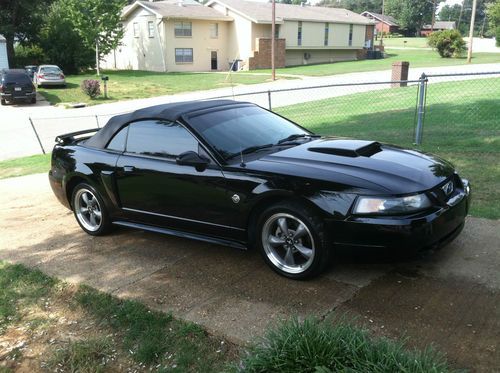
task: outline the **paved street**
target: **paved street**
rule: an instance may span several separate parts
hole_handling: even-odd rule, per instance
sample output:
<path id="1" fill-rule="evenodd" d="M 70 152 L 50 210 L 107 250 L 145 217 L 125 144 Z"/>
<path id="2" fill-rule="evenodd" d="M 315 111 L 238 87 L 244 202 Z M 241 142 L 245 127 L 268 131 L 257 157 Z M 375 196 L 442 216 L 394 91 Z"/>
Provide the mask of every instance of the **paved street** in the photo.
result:
<path id="1" fill-rule="evenodd" d="M 391 70 L 345 74 L 322 77 L 303 77 L 302 79 L 284 80 L 261 84 L 237 86 L 233 88 L 218 89 L 112 103 L 77 109 L 63 109 L 49 106 L 47 102 L 42 100 L 36 106 L 26 105 L 0 106 L 0 160 L 35 154 L 39 154 L 41 150 L 31 127 L 29 119 L 31 117 L 45 148 L 49 151 L 52 147 L 55 136 L 60 134 L 104 125 L 112 115 L 130 111 L 147 106 L 171 102 L 206 99 L 224 96 L 231 97 L 233 93 L 239 95 L 234 98 L 254 102 L 265 107 L 269 106 L 267 94 L 254 94 L 262 91 L 282 89 L 299 88 L 322 85 L 358 83 L 363 82 L 382 82 L 389 81 L 391 77 Z M 272 106 L 275 107 L 368 91 L 389 88 L 386 84 L 369 85 L 329 88 L 277 93 L 272 94 Z M 417 79 L 424 71 L 428 74 L 500 71 L 500 63 L 494 64 L 437 67 L 431 68 L 411 68 L 409 80 Z M 466 76 L 452 79 L 472 79 L 485 78 L 480 76 Z M 440 82 L 447 78 L 434 78 L 431 82 Z"/>
<path id="2" fill-rule="evenodd" d="M 120 229 L 105 237 L 92 237 L 81 232 L 72 214 L 57 202 L 50 189 L 45 174 L 0 180 L 0 259 L 22 263 L 71 282 L 85 283 L 124 298 L 137 299 L 156 309 L 173 312 L 174 316 L 199 323 L 214 333 L 223 335 L 238 343 L 244 343 L 261 334 L 268 324 L 291 315 L 328 317 L 346 312 L 377 333 L 393 337 L 407 336 L 410 345 L 423 348 L 432 342 L 455 366 L 481 372 L 493 372 L 500 367 L 500 274 L 500 222 L 486 219 L 469 218 L 464 231 L 457 240 L 440 251 L 409 259 L 395 252 L 356 251 L 338 252 L 334 262 L 325 275 L 310 281 L 291 281 L 274 274 L 264 263 L 257 253 L 140 231 Z"/>

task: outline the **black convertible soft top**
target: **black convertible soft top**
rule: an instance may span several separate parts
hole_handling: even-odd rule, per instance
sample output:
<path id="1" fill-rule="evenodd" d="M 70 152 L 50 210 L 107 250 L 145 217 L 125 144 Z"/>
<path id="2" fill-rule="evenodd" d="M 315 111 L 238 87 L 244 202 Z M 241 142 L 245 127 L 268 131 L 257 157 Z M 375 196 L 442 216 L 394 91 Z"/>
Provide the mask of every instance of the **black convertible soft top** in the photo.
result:
<path id="1" fill-rule="evenodd" d="M 247 104 L 247 103 L 230 100 L 211 100 L 209 101 L 195 101 L 172 103 L 153 106 L 137 110 L 133 112 L 112 117 L 105 126 L 85 142 L 86 146 L 98 148 L 104 148 L 113 136 L 117 132 L 127 124 L 134 121 L 150 119 L 159 119 L 171 121 L 175 121 L 187 114 L 197 111 L 209 109 L 217 107 Z"/>

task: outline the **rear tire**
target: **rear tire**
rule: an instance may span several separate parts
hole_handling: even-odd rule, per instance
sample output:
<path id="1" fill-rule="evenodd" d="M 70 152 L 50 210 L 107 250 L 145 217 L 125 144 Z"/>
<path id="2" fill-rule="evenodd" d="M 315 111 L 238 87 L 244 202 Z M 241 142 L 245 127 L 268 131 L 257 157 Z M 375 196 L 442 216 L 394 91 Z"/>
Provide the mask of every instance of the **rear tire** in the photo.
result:
<path id="1" fill-rule="evenodd" d="M 2 106 L 5 106 L 6 104 L 6 100 L 5 99 L 1 99 L 0 102 Z"/>
<path id="2" fill-rule="evenodd" d="M 34 104 L 36 104 L 37 100 L 35 96 L 34 98 L 31 99 L 31 103 Z"/>
<path id="3" fill-rule="evenodd" d="M 96 236 L 107 234 L 111 229 L 111 221 L 105 204 L 99 193 L 90 185 L 86 183 L 79 183 L 74 189 L 72 193 L 71 204 L 76 220 L 82 229 L 87 233 Z"/>
<path id="4" fill-rule="evenodd" d="M 324 223 L 317 213 L 310 208 L 300 203 L 292 202 L 283 202 L 268 207 L 259 217 L 257 223 L 256 237 L 257 245 L 265 261 L 274 271 L 283 276 L 297 280 L 307 279 L 318 275 L 324 270 L 329 261 L 331 249 L 331 243 L 325 230 Z"/>

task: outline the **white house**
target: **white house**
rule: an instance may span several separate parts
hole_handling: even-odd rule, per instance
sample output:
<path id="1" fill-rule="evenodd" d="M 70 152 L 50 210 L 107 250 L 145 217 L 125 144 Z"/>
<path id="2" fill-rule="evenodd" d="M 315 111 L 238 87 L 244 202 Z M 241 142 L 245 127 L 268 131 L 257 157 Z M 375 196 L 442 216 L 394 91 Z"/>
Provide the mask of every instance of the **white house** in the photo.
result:
<path id="1" fill-rule="evenodd" d="M 1 34 L 0 37 L 0 70 L 5 68 L 9 68 L 7 52 L 6 40 Z"/>
<path id="2" fill-rule="evenodd" d="M 227 70 L 232 60 L 240 60 L 244 69 L 266 68 L 270 65 L 271 25 L 271 4 L 240 0 L 210 0 L 204 6 L 193 0 L 166 0 L 153 2 L 138 1 L 124 9 L 122 16 L 125 33 L 120 46 L 104 59 L 103 68 L 160 71 L 196 71 Z M 373 44 L 374 22 L 360 15 L 344 9 L 276 4 L 276 67 L 360 59 L 364 57 L 365 49 Z"/>

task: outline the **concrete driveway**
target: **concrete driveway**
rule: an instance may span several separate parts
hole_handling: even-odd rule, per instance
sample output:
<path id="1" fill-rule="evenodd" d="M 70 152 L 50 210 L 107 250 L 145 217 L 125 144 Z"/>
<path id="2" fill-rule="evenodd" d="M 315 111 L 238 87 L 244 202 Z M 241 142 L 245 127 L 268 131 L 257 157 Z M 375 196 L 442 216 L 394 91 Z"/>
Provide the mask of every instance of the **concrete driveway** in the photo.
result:
<path id="1" fill-rule="evenodd" d="M 395 337 L 407 336 L 411 346 L 425 347 L 433 342 L 455 366 L 490 373 L 500 368 L 500 221 L 469 218 L 463 233 L 455 242 L 440 251 L 417 258 L 406 259 L 394 252 L 365 252 L 361 251 L 339 252 L 329 271 L 319 278 L 303 282 L 291 281 L 274 274 L 255 252 L 247 252 L 220 246 L 140 231 L 119 229 L 106 237 L 94 237 L 84 234 L 79 228 L 71 213 L 58 203 L 50 190 L 45 174 L 0 180 L 0 259 L 22 263 L 71 282 L 85 283 L 121 297 L 137 299 L 156 309 L 173 312 L 175 316 L 201 324 L 211 332 L 225 336 L 238 343 L 244 343 L 262 334 L 268 324 L 287 317 L 313 315 L 324 317 L 346 313 L 355 316 L 375 333 Z"/>

